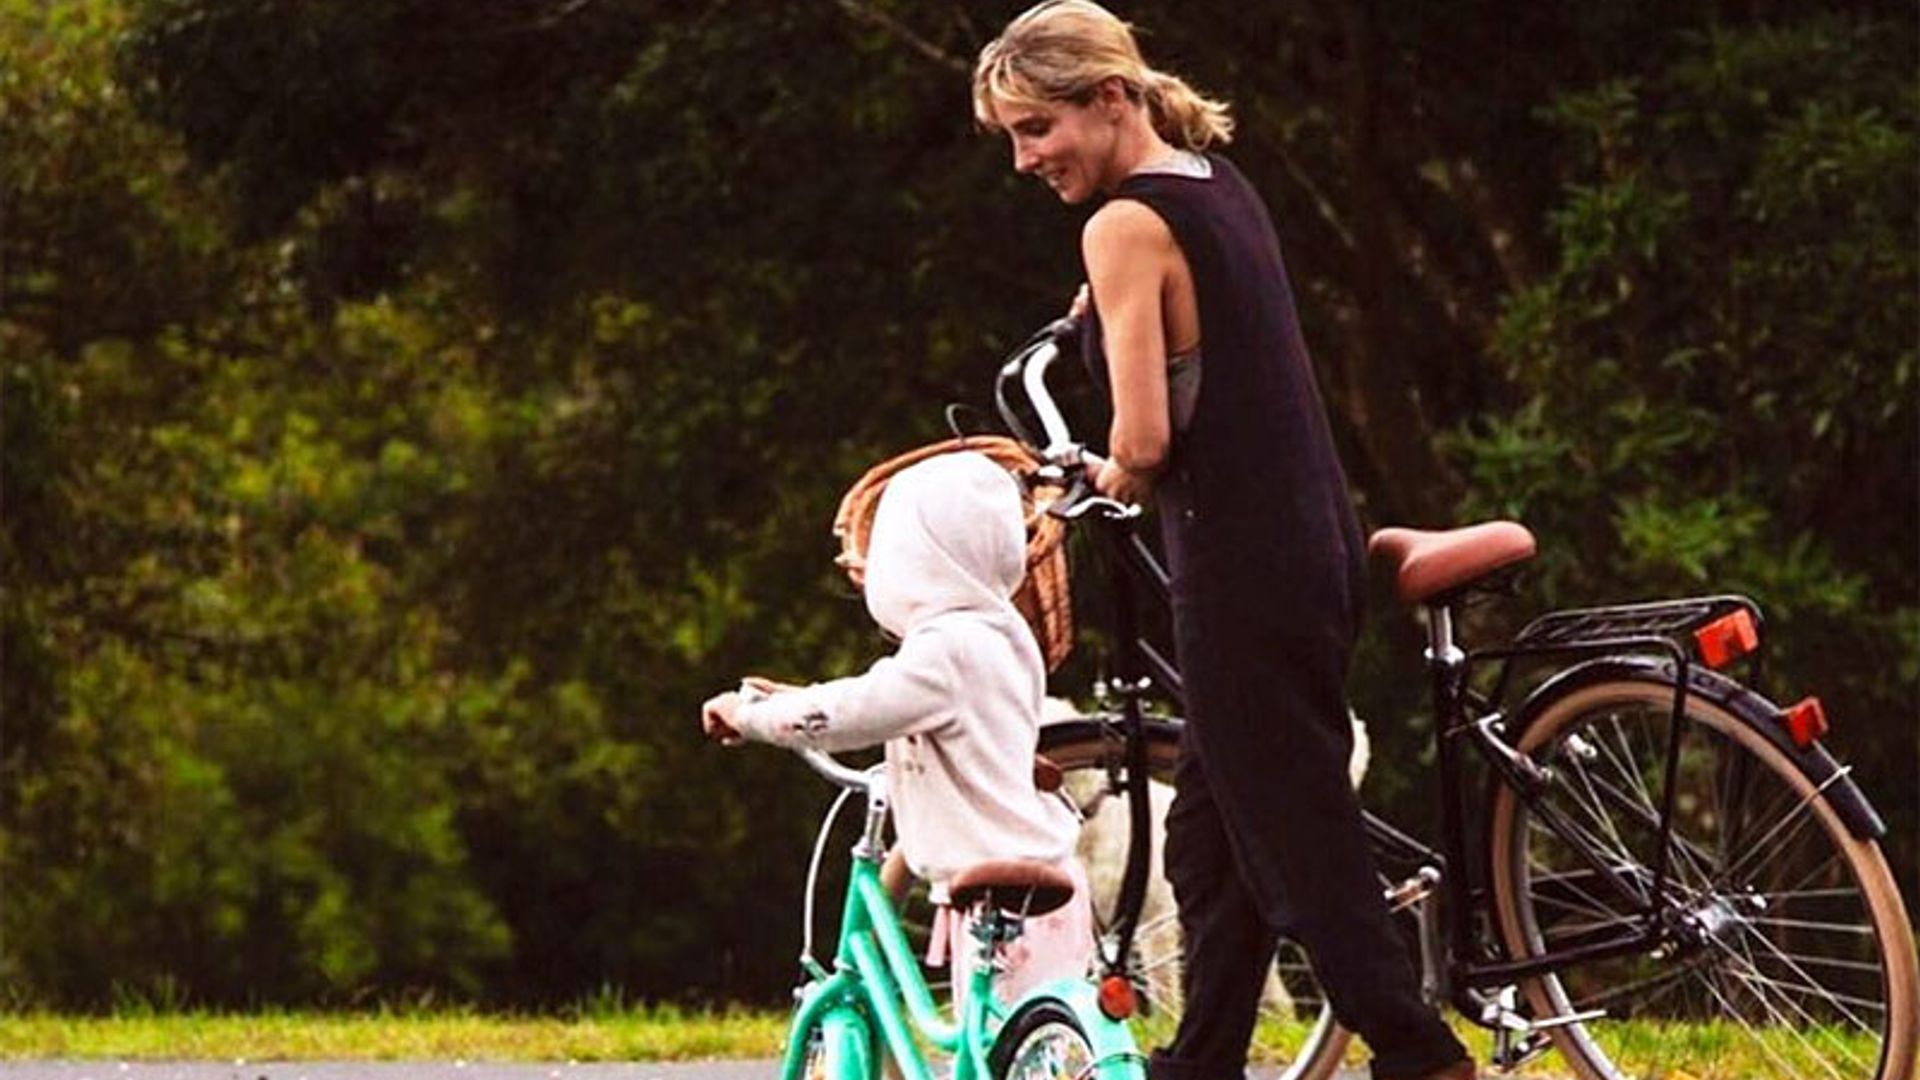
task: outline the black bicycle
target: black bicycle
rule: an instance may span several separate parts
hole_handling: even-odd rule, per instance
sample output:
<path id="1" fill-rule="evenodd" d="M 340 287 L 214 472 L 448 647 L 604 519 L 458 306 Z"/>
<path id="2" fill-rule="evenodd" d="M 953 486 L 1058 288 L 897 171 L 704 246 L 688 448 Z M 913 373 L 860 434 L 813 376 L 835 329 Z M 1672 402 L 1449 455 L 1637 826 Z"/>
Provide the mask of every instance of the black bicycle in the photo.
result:
<path id="1" fill-rule="evenodd" d="M 1467 647 L 1454 630 L 1469 599 L 1506 590 L 1535 545 L 1522 525 L 1499 521 L 1446 532 L 1382 529 L 1369 548 L 1391 566 L 1398 593 L 1425 623 L 1441 807 L 1437 847 L 1368 814 L 1365 823 L 1384 892 L 1416 946 L 1428 995 L 1491 1033 L 1493 1066 L 1512 1071 L 1552 1047 L 1583 1080 L 1713 1075 L 1729 1041 L 1747 1042 L 1741 1076 L 1912 1080 L 1920 1022 L 1913 930 L 1878 842 L 1886 828 L 1856 784 L 1819 742 L 1826 723 L 1815 698 L 1783 709 L 1729 673 L 1739 663 L 1758 681 L 1763 615 L 1750 599 L 1714 596 L 1546 613 L 1506 641 Z M 1006 361 L 995 387 L 996 404 L 1009 430 L 1051 463 L 1041 478 L 1069 490 L 1050 511 L 1092 529 L 1112 580 L 1111 647 L 1099 714 L 1042 727 L 1041 753 L 1062 768 L 1085 816 L 1124 814 L 1130 840 L 1125 872 L 1094 881 L 1106 965 L 1144 991 L 1148 1008 L 1178 1013 L 1178 938 L 1170 912 L 1141 919 L 1152 881 L 1151 826 L 1178 756 L 1179 719 L 1150 713 L 1149 701 L 1182 707 L 1178 666 L 1137 625 L 1144 597 L 1166 603 L 1167 575 L 1136 529 L 1140 511 L 1093 495 L 1078 465 L 1081 451 L 1045 381 L 1072 328 L 1063 322 L 1039 332 Z M 1270 995 L 1284 1080 L 1325 1080 L 1340 1066 L 1351 1038 L 1326 1005 L 1298 946 L 1280 942 Z"/>

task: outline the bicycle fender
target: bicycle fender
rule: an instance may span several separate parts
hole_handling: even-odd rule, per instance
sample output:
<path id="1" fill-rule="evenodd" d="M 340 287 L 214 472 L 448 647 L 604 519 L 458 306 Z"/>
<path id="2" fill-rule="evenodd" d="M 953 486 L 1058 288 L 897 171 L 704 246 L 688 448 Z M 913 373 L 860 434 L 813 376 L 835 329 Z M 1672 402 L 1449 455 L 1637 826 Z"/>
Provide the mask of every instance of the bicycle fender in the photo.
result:
<path id="1" fill-rule="evenodd" d="M 1757 692 L 1713 670 L 1689 664 L 1687 693 L 1713 701 L 1780 751 L 1826 798 L 1856 840 L 1880 840 L 1888 830 L 1882 818 L 1846 769 L 1817 741 L 1803 748 L 1793 741 L 1784 723 L 1782 709 Z M 1674 684 L 1673 662 L 1643 655 L 1589 659 L 1554 675 L 1533 691 L 1515 712 L 1514 738 L 1521 736 L 1541 711 L 1557 697 L 1599 683 L 1621 681 L 1648 683 L 1671 689 Z"/>
<path id="2" fill-rule="evenodd" d="M 1099 1009 L 1096 986 L 1085 979 L 1059 979 L 1039 985 L 1023 995 L 1008 1012 L 1009 1022 L 1036 1002 L 1052 999 L 1066 1005 L 1083 1027 L 1095 1053 L 1095 1069 L 1091 1075 L 1099 1080 L 1147 1080 L 1147 1061 L 1126 1023 L 1109 1018 Z"/>

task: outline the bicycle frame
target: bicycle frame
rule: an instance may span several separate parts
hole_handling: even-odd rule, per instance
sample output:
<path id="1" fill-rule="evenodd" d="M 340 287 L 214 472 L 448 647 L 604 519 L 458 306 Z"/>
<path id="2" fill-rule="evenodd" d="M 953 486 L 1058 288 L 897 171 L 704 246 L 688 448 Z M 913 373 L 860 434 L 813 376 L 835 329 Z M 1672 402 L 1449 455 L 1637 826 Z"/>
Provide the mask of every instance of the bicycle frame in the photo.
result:
<path id="1" fill-rule="evenodd" d="M 996 1012 L 990 999 L 990 967 L 975 972 L 964 1013 L 957 1024 L 942 1017 L 879 877 L 879 859 L 856 856 L 841 922 L 840 939 L 832 973 L 805 988 L 793 1019 L 793 1031 L 804 1032 L 831 1013 L 850 1010 L 870 1019 L 905 1080 L 932 1080 L 932 1072 L 915 1039 L 915 1032 L 936 1050 L 954 1055 L 954 1080 L 973 1080 L 985 1076 L 989 1012 Z M 806 1047 L 797 1040 L 788 1047 L 781 1075 L 788 1080 L 799 1080 Z"/>
<path id="2" fill-rule="evenodd" d="M 1508 639 L 1467 653 L 1454 639 L 1454 619 L 1477 591 L 1501 591 L 1511 576 L 1467 582 L 1425 602 L 1429 680 L 1441 806 L 1437 848 L 1361 811 L 1389 908 L 1417 917 L 1423 991 L 1492 1033 L 1494 1065 L 1511 1071 L 1552 1045 L 1583 1071 L 1607 1072 L 1614 1038 L 1591 1022 L 1638 1015 L 1629 993 L 1657 1002 L 1684 978 L 1708 996 L 1697 1005 L 1739 1023 L 1789 1075 L 1814 1075 L 1770 1048 L 1761 1033 L 1782 1029 L 1829 1075 L 1841 1075 L 1830 1058 L 1801 1032 L 1836 1027 L 1880 1042 L 1880 1077 L 1904 1076 L 1914 1054 L 1912 945 L 1893 882 L 1873 845 L 1887 828 L 1843 767 L 1819 743 L 1826 723 L 1815 698 L 1782 708 L 1756 689 L 1763 667 L 1759 608 L 1742 596 L 1707 596 L 1548 612 Z M 1031 448 L 1044 446 L 1006 402 L 1005 388 L 1018 376 L 1046 433 L 1040 482 L 1074 484 L 1049 510 L 1061 519 L 1107 518 L 1099 532 L 1112 583 L 1111 664 L 1124 725 L 1104 719 L 1125 740 L 1126 792 L 1137 806 L 1114 935 L 1124 944 L 1139 918 L 1134 869 L 1151 842 L 1141 820 L 1146 734 L 1137 717 L 1149 692 L 1186 702 L 1180 673 L 1138 628 L 1143 595 L 1169 601 L 1168 575 L 1134 527 L 1139 511 L 1088 495 L 1088 463 L 1043 382 L 1065 330 L 1058 323 L 1030 339 L 1003 367 L 994 393 L 1007 427 Z M 1793 886 L 1735 878 L 1768 843 L 1820 799 L 1820 830 L 1804 851 L 1820 874 L 1836 863 L 1854 878 L 1832 887 L 1796 866 Z M 1878 988 L 1807 976 L 1790 941 L 1767 927 L 1860 933 L 1873 955 L 1814 949 L 1805 964 L 1881 974 Z M 1778 784 L 1787 794 L 1785 815 L 1683 810 L 1683 792 L 1710 783 L 1705 803 L 1730 790 L 1736 805 L 1753 782 Z M 1852 923 L 1763 916 L 1770 904 L 1842 895 L 1859 910 Z M 1344 1042 L 1330 1008 L 1322 1010 L 1313 1062 L 1318 1070 Z M 1784 983 L 1758 966 L 1771 958 L 1792 969 Z M 1808 994 L 1816 1004 L 1772 1003 L 1766 995 Z M 1102 751 L 1112 786 L 1120 777 L 1111 751 Z M 1737 659 L 1747 665 L 1739 678 L 1720 670 Z M 1130 970 L 1123 956 L 1109 970 Z"/>
<path id="3" fill-rule="evenodd" d="M 858 773 L 812 751 L 802 753 L 815 769 L 868 800 L 863 834 L 854 848 L 832 971 L 819 966 L 808 949 L 801 960 L 812 978 L 796 991 L 797 1004 L 782 1065 L 782 1080 L 800 1080 L 808 1049 L 804 1036 L 818 1024 L 830 1023 L 836 1018 L 877 1033 L 904 1080 L 935 1080 L 921 1043 L 952 1058 L 951 1080 L 984 1080 L 990 1075 L 989 1055 L 1001 1026 L 1027 1002 L 1043 998 L 1063 1001 L 1083 1017 L 1095 1015 L 1095 990 L 1083 980 L 1059 980 L 1037 987 L 1007 1007 L 995 997 L 991 942 L 997 933 L 997 916 L 987 916 L 981 938 L 968 946 L 981 949 L 968 981 L 966 1000 L 956 1021 L 945 1016 L 932 994 L 880 875 L 885 850 L 882 837 L 888 811 L 884 773 Z M 1103 1080 L 1139 1080 L 1139 1055 L 1124 1024 L 1091 1024 L 1086 1034 L 1096 1054 L 1095 1074 Z"/>
<path id="4" fill-rule="evenodd" d="M 1436 726 L 1436 759 L 1440 774 L 1442 866 L 1466 868 L 1466 787 L 1460 743 L 1465 740 L 1488 765 L 1497 782 L 1510 787 L 1556 836 L 1598 875 L 1600 881 L 1639 908 L 1640 921 L 1602 939 L 1516 961 L 1493 955 L 1473 929 L 1473 880 L 1469 873 L 1442 873 L 1448 915 L 1438 989 L 1470 1018 L 1477 1018 L 1486 1003 L 1475 998 L 1474 990 L 1509 985 L 1520 979 L 1650 948 L 1667 939 L 1667 928 L 1658 920 L 1668 871 L 1666 855 L 1671 829 L 1677 763 L 1686 726 L 1685 697 L 1687 655 L 1664 636 L 1633 636 L 1546 647 L 1506 646 L 1465 654 L 1453 639 L 1451 604 L 1428 605 L 1428 665 Z M 1551 780 L 1539 766 L 1513 750 L 1498 734 L 1499 713 L 1476 716 L 1468 686 L 1473 663 L 1563 653 L 1618 654 L 1622 649 L 1657 650 L 1672 656 L 1679 674 L 1669 736 L 1654 873 L 1650 887 L 1640 888 L 1625 880 L 1555 809 L 1537 798 Z"/>
<path id="5" fill-rule="evenodd" d="M 1449 918 L 1438 930 L 1428 981 L 1431 991 L 1452 1001 L 1471 1021 L 1492 1025 L 1474 991 L 1592 961 L 1648 949 L 1671 939 L 1670 928 L 1662 919 L 1679 754 L 1687 726 L 1685 706 L 1689 656 L 1670 637 L 1642 632 L 1532 644 L 1523 641 L 1466 655 L 1453 640 L 1453 606 L 1450 601 L 1427 606 L 1429 641 L 1427 655 L 1442 803 L 1440 849 L 1420 843 L 1363 809 L 1364 823 L 1374 843 L 1438 871 Z M 1624 651 L 1664 653 L 1675 665 L 1676 687 L 1657 830 L 1658 840 L 1651 884 L 1644 889 L 1626 880 L 1538 795 L 1549 781 L 1544 770 L 1513 750 L 1497 733 L 1498 713 L 1478 716 L 1468 686 L 1474 664 L 1529 656 L 1616 655 Z M 1474 747 L 1499 782 L 1508 785 L 1605 883 L 1641 911 L 1640 921 L 1606 938 L 1516 962 L 1494 954 L 1475 931 L 1475 883 L 1469 873 L 1448 873 L 1447 868 L 1467 868 L 1467 794 L 1461 740 Z M 1137 595 L 1141 585 L 1164 605 L 1170 598 L 1168 574 L 1126 519 L 1103 528 L 1112 564 L 1117 639 L 1112 660 L 1119 682 L 1133 765 L 1140 698 L 1150 686 L 1140 675 L 1149 673 L 1184 712 L 1184 694 L 1178 669 L 1137 632 Z M 1078 455 L 1063 417 L 1046 390 L 1045 373 L 1057 355 L 1058 324 L 1035 335 L 1003 368 L 995 394 L 1003 419 L 1028 445 L 1041 445 L 1007 403 L 1003 386 L 1017 375 L 1046 432 L 1044 455 L 1051 461 Z M 1120 906 L 1120 941 L 1130 940 L 1137 917 L 1133 870 L 1144 858 L 1142 829 L 1137 825 Z M 1712 597 L 1697 602 L 1743 606 L 1758 620 L 1758 608 L 1742 597 Z"/>

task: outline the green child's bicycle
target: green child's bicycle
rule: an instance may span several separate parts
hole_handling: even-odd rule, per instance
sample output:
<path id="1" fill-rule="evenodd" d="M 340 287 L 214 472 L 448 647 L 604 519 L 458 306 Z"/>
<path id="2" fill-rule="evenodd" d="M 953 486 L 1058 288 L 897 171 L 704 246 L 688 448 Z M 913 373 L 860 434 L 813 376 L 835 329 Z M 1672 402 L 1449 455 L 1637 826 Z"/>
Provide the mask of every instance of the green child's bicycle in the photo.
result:
<path id="1" fill-rule="evenodd" d="M 808 875 L 805 946 L 801 957 L 807 980 L 800 986 L 782 1069 L 783 1080 L 870 1080 L 879 1076 L 883 1055 L 895 1061 L 901 1080 L 933 1080 L 927 1052 L 951 1057 L 951 1080 L 1079 1080 L 1146 1080 L 1145 1063 L 1126 1024 L 1103 1013 L 1097 987 L 1087 979 L 1061 979 L 1037 987 L 1011 1003 L 996 997 L 994 955 L 999 946 L 1018 937 L 1024 917 L 1051 911 L 1072 897 L 1072 881 L 1050 865 L 1020 861 L 989 863 L 963 871 L 949 883 L 950 903 L 957 911 L 971 910 L 976 962 L 956 1017 L 949 1020 L 935 1000 L 880 877 L 888 804 L 884 769 L 854 770 L 817 751 L 799 751 L 814 769 L 844 789 L 824 821 Z M 831 970 L 815 959 L 812 946 L 813 900 L 827 837 L 842 806 L 855 794 L 866 799 L 865 828 L 855 846 L 836 953 Z"/>

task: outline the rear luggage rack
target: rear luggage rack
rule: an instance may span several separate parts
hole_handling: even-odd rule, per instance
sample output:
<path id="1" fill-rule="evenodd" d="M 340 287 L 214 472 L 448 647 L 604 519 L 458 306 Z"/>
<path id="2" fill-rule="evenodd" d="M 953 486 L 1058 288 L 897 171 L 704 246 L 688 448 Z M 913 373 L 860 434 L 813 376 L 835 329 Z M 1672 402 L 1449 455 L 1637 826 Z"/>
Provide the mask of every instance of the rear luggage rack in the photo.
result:
<path id="1" fill-rule="evenodd" d="M 1510 643 L 1514 648 L 1547 649 L 1558 646 L 1577 648 L 1651 638 L 1665 638 L 1687 651 L 1699 651 L 1694 633 L 1722 618 L 1744 611 L 1757 631 L 1762 618 L 1758 606 L 1744 596 L 1720 595 L 1644 603 L 1557 611 L 1538 617 L 1526 625 Z"/>
<path id="2" fill-rule="evenodd" d="M 1676 715 L 1680 711 L 1687 681 L 1687 667 L 1696 660 L 1716 669 L 1746 655 L 1753 659 L 1752 679 L 1759 680 L 1759 628 L 1763 618 L 1757 604 L 1743 596 L 1728 594 L 1550 612 L 1529 622 L 1505 645 L 1472 652 L 1470 664 L 1501 661 L 1496 684 L 1488 700 L 1496 702 L 1504 697 L 1515 660 L 1560 656 L 1620 653 L 1662 654 L 1675 664 L 1677 679 Z"/>

